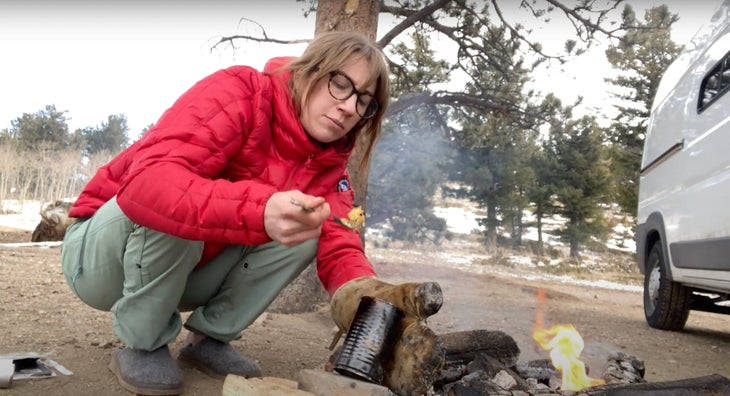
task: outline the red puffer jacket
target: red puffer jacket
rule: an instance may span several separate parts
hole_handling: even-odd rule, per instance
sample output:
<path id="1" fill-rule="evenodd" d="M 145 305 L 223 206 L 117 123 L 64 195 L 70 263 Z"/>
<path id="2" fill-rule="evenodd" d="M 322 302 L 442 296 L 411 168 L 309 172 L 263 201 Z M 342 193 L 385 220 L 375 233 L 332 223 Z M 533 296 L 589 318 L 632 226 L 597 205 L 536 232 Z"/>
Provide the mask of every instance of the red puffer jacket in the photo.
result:
<path id="1" fill-rule="evenodd" d="M 185 239 L 205 241 L 203 256 L 199 265 L 204 265 L 230 244 L 260 245 L 271 241 L 264 228 L 264 209 L 267 201 L 274 192 L 296 189 L 308 194 L 325 197 L 335 216 L 345 218 L 355 199 L 345 167 L 353 146 L 344 140 L 323 148 L 311 141 L 301 126 L 290 96 L 288 86 L 289 73 L 275 73 L 289 59 L 277 57 L 268 63 L 263 74 L 249 67 L 237 66 L 219 71 L 201 80 L 179 98 L 144 136 L 99 169 L 84 189 L 68 213 L 73 217 L 89 217 L 115 194 L 122 210 L 134 223 Z M 331 294 L 346 281 L 359 277 L 375 275 L 372 266 L 365 257 L 359 235 L 328 220 L 323 225 L 317 253 L 318 275 L 326 290 Z"/>

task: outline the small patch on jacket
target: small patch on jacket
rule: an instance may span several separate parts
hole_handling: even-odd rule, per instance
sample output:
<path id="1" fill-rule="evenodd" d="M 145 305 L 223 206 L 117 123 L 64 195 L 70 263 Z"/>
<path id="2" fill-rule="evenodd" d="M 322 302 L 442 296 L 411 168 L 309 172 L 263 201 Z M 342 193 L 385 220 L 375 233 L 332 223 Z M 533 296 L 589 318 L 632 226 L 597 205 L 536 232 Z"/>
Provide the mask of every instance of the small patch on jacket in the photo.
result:
<path id="1" fill-rule="evenodd" d="M 338 181 L 337 186 L 337 191 L 340 192 L 344 192 L 350 190 L 350 184 L 347 178 L 342 178 Z"/>

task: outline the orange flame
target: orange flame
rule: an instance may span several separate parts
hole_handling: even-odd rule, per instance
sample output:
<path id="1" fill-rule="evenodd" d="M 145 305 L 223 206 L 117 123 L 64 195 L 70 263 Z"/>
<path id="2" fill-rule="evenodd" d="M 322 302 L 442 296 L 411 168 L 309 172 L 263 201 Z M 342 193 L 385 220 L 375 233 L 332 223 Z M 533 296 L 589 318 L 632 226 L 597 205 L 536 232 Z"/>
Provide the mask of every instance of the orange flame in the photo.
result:
<path id="1" fill-rule="evenodd" d="M 604 384 L 605 380 L 591 378 L 587 376 L 584 363 L 579 357 L 584 348 L 584 341 L 573 325 L 557 325 L 544 329 L 542 313 L 544 307 L 545 295 L 543 289 L 538 289 L 538 308 L 536 312 L 535 327 L 533 331 L 533 339 L 544 349 L 548 351 L 554 367 L 561 372 L 561 390 L 576 391 L 584 388 Z"/>

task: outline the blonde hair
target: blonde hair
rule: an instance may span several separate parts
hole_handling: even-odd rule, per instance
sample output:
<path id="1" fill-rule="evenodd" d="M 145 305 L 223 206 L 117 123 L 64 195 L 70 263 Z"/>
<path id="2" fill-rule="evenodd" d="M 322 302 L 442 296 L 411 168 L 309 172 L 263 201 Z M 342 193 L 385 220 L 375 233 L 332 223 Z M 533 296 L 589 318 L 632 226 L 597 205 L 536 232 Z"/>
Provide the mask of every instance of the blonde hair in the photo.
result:
<path id="1" fill-rule="evenodd" d="M 363 85 L 368 86 L 375 82 L 374 97 L 380 106 L 374 116 L 368 119 L 361 119 L 348 134 L 349 144 L 354 144 L 362 132 L 370 138 L 360 167 L 364 168 L 368 163 L 376 141 L 381 132 L 382 119 L 389 103 L 389 70 L 383 54 L 376 44 L 365 36 L 355 32 L 327 32 L 316 37 L 307 47 L 301 56 L 293 60 L 287 65 L 287 69 L 291 71 L 292 75 L 289 83 L 293 101 L 298 112 L 301 113 L 303 98 L 308 97 L 316 83 L 322 78 L 329 78 L 330 72 L 337 70 L 357 57 L 365 58 L 369 65 L 369 78 Z"/>

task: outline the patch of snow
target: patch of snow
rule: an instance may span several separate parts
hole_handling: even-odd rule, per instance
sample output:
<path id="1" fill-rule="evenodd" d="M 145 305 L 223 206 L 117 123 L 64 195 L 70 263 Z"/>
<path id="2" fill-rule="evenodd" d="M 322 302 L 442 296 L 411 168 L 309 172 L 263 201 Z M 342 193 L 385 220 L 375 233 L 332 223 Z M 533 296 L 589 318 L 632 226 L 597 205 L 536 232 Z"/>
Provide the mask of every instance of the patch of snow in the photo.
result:
<path id="1" fill-rule="evenodd" d="M 477 223 L 477 216 L 473 213 L 465 210 L 459 207 L 435 207 L 433 213 L 437 216 L 447 221 L 445 222 L 449 231 L 456 234 L 470 234 L 475 230 L 481 231 L 484 229 Z"/>
<path id="2" fill-rule="evenodd" d="M 0 226 L 30 231 L 34 230 L 41 220 L 40 211 L 42 203 L 38 201 L 28 201 L 6 200 L 1 202 L 0 215 Z"/>
<path id="3" fill-rule="evenodd" d="M 510 256 L 509 258 L 511 262 L 517 265 L 534 268 L 536 265 L 530 257 L 522 256 Z M 539 262 L 538 265 L 540 264 Z"/>
<path id="4" fill-rule="evenodd" d="M 36 247 L 47 248 L 61 246 L 63 241 L 48 241 L 46 242 L 29 242 L 7 243 L 0 243 L 0 246 L 5 247 Z"/>
<path id="5" fill-rule="evenodd" d="M 635 241 L 633 237 L 633 232 L 632 228 L 620 223 L 615 226 L 612 233 L 611 238 L 608 239 L 606 245 L 612 249 L 632 253 L 636 251 Z"/>
<path id="6" fill-rule="evenodd" d="M 550 280 L 569 284 L 603 288 L 608 289 L 642 293 L 643 291 L 643 287 L 623 284 L 601 280 L 594 281 L 577 279 L 567 276 L 560 276 L 545 274 L 523 274 L 522 278 L 530 280 Z"/>

